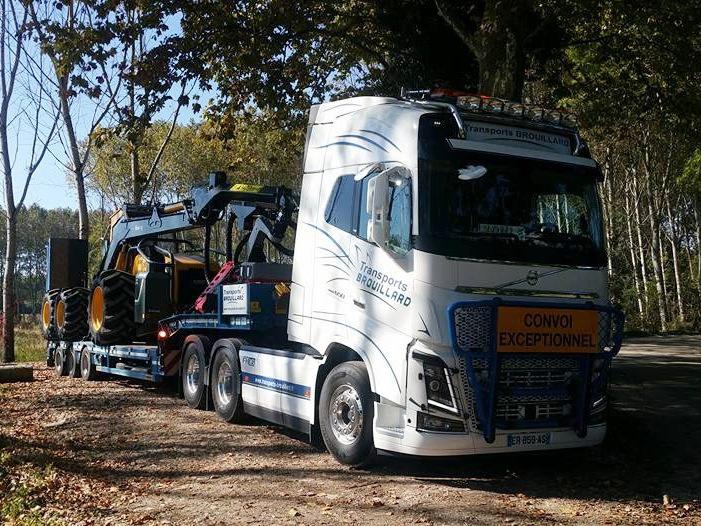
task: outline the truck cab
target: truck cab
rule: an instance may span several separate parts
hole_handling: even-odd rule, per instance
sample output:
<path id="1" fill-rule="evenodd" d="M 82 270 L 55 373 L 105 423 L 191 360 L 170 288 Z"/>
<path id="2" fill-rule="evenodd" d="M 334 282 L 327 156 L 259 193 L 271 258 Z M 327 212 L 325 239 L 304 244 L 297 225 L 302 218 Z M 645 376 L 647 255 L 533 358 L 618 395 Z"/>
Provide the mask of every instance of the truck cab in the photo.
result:
<path id="1" fill-rule="evenodd" d="M 373 437 L 377 449 L 417 455 L 454 455 L 530 449 L 579 447 L 599 444 L 605 435 L 606 383 L 610 361 L 620 346 L 623 316 L 609 304 L 602 213 L 596 186 L 602 174 L 567 115 L 487 97 L 442 92 L 415 98 L 358 97 L 314 106 L 310 114 L 294 259 L 288 325 L 289 339 L 319 350 L 326 358 L 353 353 L 366 365 L 373 398 Z M 352 414 L 368 410 L 347 402 L 347 393 L 340 392 L 330 407 L 345 404 Z M 338 437 L 347 426 L 339 422 Z"/>

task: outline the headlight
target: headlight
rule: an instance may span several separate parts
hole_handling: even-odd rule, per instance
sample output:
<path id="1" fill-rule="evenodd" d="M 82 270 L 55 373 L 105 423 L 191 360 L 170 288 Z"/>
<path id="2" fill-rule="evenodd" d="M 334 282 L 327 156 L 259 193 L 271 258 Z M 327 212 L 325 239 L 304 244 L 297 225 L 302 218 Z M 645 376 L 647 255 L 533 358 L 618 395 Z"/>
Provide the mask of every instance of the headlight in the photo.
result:
<path id="1" fill-rule="evenodd" d="M 437 361 L 423 361 L 424 379 L 426 390 L 428 404 L 452 412 L 457 413 L 457 407 L 453 388 L 448 369 L 441 363 Z"/>

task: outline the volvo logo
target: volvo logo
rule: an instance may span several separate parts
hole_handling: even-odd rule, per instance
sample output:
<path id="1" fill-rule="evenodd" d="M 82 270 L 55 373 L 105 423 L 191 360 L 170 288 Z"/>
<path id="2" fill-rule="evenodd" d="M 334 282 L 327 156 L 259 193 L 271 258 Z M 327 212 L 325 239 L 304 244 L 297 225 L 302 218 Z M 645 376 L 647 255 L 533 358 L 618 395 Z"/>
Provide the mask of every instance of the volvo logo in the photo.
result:
<path id="1" fill-rule="evenodd" d="M 539 277 L 538 272 L 535 270 L 530 270 L 527 275 L 526 280 L 529 285 L 534 286 L 538 283 Z"/>

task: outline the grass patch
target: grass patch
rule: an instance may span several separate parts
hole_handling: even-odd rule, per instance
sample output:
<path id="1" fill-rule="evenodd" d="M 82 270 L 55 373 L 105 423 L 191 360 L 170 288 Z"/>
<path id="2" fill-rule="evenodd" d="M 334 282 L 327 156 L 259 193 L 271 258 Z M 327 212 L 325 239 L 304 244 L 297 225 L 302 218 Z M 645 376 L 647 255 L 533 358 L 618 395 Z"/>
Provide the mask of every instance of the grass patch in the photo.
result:
<path id="1" fill-rule="evenodd" d="M 62 523 L 50 511 L 46 510 L 46 497 L 50 491 L 52 482 L 56 479 L 56 474 L 52 467 L 39 468 L 29 465 L 22 465 L 14 461 L 11 454 L 7 451 L 0 451 L 0 518 L 4 524 L 9 524 L 19 526 L 38 526 L 43 525 L 52 526 Z"/>
<path id="2" fill-rule="evenodd" d="M 38 326 L 32 326 L 28 327 L 17 327 L 15 333 L 15 360 L 18 362 L 44 362 L 46 355 L 46 343 L 39 330 Z"/>

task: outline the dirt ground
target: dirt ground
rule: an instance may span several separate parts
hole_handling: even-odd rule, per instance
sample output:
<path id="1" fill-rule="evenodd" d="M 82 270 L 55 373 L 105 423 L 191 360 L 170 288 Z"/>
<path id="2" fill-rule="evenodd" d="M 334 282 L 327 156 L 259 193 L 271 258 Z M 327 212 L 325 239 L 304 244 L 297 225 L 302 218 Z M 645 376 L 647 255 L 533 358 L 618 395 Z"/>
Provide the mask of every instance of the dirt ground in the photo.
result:
<path id="1" fill-rule="evenodd" d="M 214 413 L 192 411 L 170 391 L 132 382 L 113 380 L 88 383 L 78 379 L 55 378 L 52 370 L 38 364 L 34 382 L 0 385 L 0 461 L 0 489 L 7 495 L 0 502 L 7 524 L 233 524 L 611 524 L 701 524 L 701 337 L 665 337 L 629 340 L 614 364 L 609 437 L 603 446 L 592 450 L 435 460 L 387 458 L 370 470 L 351 470 L 336 463 L 331 456 L 308 445 L 302 437 L 259 422 L 234 426 L 219 421 Z"/>

